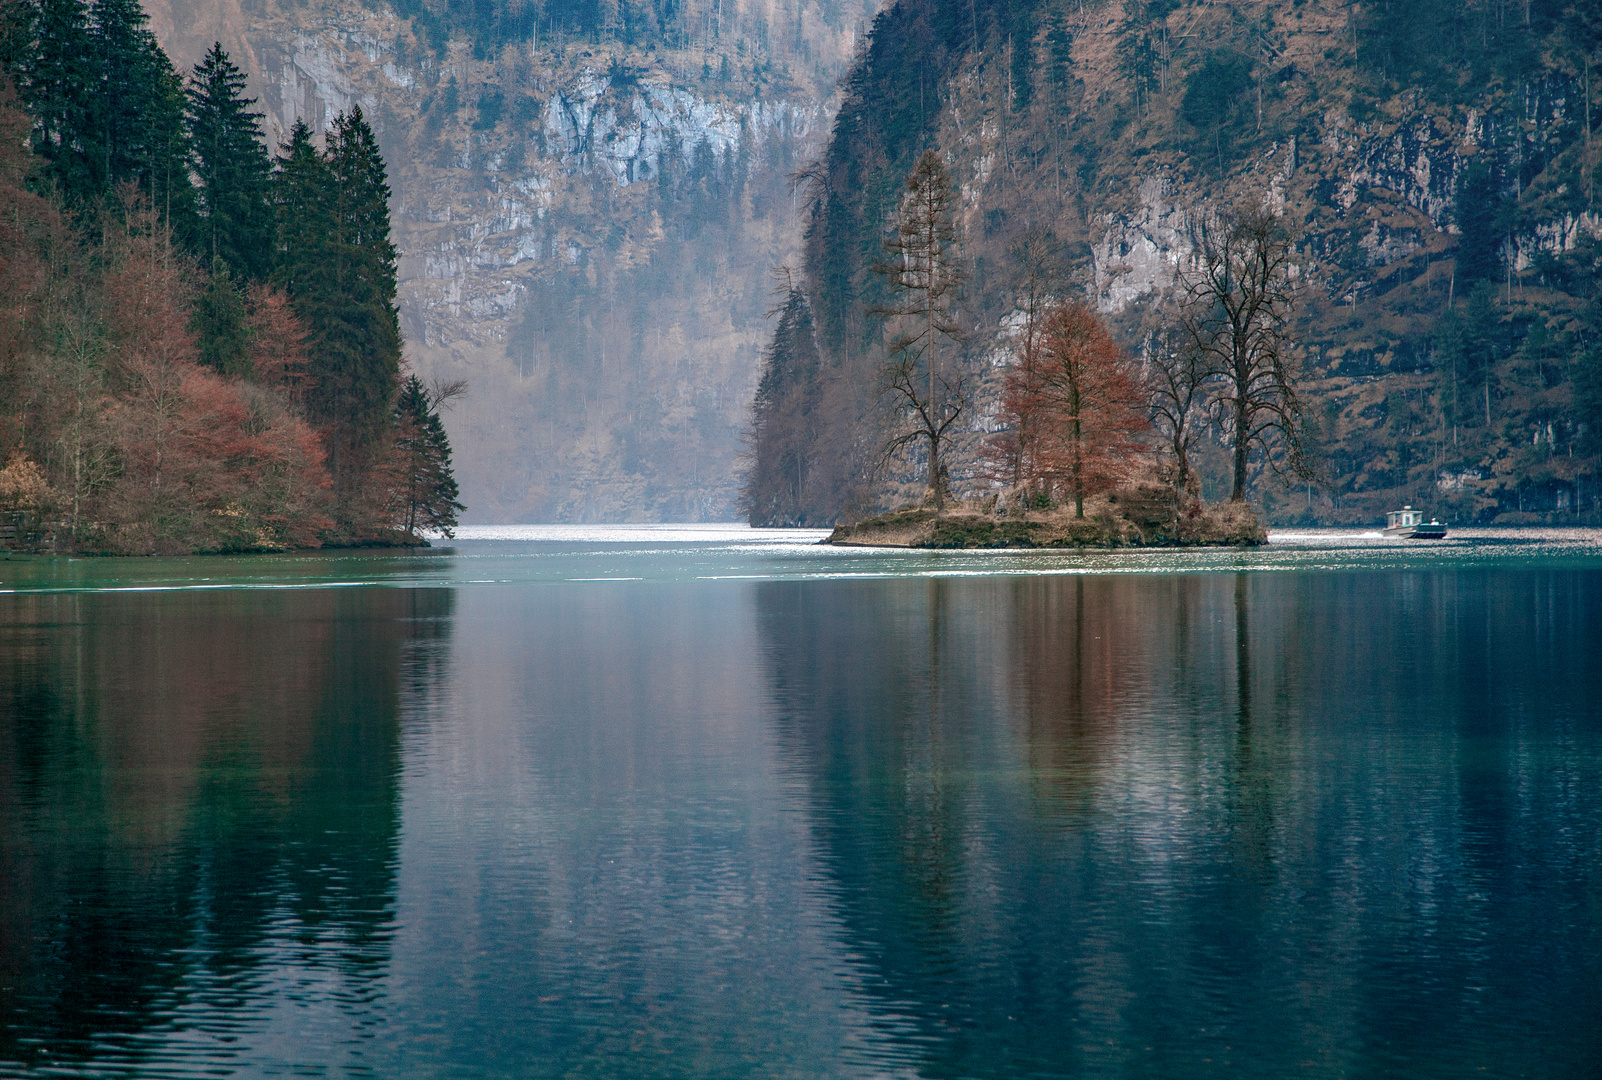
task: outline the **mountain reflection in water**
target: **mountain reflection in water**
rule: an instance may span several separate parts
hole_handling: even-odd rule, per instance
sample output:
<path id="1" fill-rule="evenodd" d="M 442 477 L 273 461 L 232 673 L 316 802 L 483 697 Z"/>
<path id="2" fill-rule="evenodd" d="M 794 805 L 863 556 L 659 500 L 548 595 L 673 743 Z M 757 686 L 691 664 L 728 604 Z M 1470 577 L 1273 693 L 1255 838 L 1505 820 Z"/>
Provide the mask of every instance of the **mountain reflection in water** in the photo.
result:
<path id="1" fill-rule="evenodd" d="M 1602 933 L 1602 696 L 1594 672 L 1602 647 L 1602 571 L 1571 566 L 1420 570 L 666 582 L 0 596 L 0 1075 L 363 1072 L 385 1075 L 581 1076 L 1462 1075 L 1588 1076 L 1602 1052 Z"/>

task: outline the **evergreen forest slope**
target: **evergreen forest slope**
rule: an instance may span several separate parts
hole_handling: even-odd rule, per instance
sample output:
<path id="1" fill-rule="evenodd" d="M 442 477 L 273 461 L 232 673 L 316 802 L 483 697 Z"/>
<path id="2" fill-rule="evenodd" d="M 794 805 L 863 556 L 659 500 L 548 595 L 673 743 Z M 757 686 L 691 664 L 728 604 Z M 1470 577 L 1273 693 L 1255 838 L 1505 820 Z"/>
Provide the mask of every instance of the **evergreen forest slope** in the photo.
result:
<path id="1" fill-rule="evenodd" d="M 872 469 L 882 324 L 869 313 L 888 299 L 875 272 L 905 176 L 924 149 L 938 149 L 957 183 L 967 280 L 968 364 L 991 375 L 1008 363 L 1027 271 L 1015 253 L 1029 236 L 1051 248 L 1061 295 L 1083 297 L 1112 321 L 1135 354 L 1172 316 L 1176 277 L 1190 262 L 1197 224 L 1214 211 L 1265 198 L 1294 230 L 1303 397 L 1320 477 L 1290 487 L 1259 471 L 1251 492 L 1276 522 L 1368 523 L 1408 501 L 1463 522 L 1579 521 L 1602 517 L 1602 309 L 1595 170 L 1602 153 L 1602 93 L 1592 86 L 1602 54 L 1602 9 L 1591 3 L 1405 0 L 1189 3 L 1178 0 L 902 0 L 883 11 L 847 80 L 829 144 L 808 176 L 802 303 L 769 344 L 762 401 L 794 396 L 793 424 L 817 450 L 788 496 L 752 509 L 753 521 L 822 523 L 894 503 L 912 489 Z M 951 464 L 954 486 L 983 487 L 975 450 L 994 421 L 982 395 L 970 422 L 967 459 Z M 1226 493 L 1226 452 L 1216 436 L 1200 460 L 1207 497 Z"/>

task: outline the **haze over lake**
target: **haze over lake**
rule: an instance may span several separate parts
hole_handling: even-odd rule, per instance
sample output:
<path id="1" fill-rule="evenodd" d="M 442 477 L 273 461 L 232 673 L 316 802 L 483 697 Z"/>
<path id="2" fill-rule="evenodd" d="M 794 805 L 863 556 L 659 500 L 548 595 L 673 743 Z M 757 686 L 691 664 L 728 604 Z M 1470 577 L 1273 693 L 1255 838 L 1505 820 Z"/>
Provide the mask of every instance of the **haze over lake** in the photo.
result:
<path id="1" fill-rule="evenodd" d="M 1591 1075 L 1602 1056 L 1602 862 L 1602 535 L 1586 531 L 1456 533 L 1445 545 L 1406 544 L 1353 533 L 1280 535 L 1262 551 L 894 553 L 817 547 L 812 533 L 659 526 L 476 530 L 419 555 L 330 553 L 205 559 L 0 560 L 0 1075 L 879 1076 Z"/>

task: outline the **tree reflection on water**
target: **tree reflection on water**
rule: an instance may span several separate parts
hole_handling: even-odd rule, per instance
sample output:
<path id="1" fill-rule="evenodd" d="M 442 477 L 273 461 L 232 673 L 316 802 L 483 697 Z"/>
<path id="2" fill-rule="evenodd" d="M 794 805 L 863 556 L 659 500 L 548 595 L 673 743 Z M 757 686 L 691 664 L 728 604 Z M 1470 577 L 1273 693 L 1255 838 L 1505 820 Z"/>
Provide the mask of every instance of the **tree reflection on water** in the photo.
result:
<path id="1" fill-rule="evenodd" d="M 242 1032 L 275 994 L 328 1003 L 348 1014 L 353 1032 L 370 1023 L 393 928 L 398 817 L 400 721 L 408 695 L 431 683 L 414 669 L 438 663 L 454 600 L 449 590 L 334 590 L 285 596 L 244 590 L 197 595 L 69 594 L 7 597 L 0 640 L 0 1062 L 106 1068 L 139 1059 L 160 1031 L 170 1058 L 175 1040 L 211 1054 Z M 289 953 L 300 976 L 286 987 L 271 962 Z"/>
<path id="2" fill-rule="evenodd" d="M 1596 747 L 1597 690 L 1585 673 L 1602 640 L 1587 613 L 1601 598 L 1596 574 L 1459 572 L 1368 575 L 1169 575 L 937 580 L 919 589 L 859 583 L 759 585 L 758 604 L 780 737 L 801 775 L 846 945 L 893 1057 L 927 1075 L 993 1076 L 1148 1070 L 1163 1074 L 1276 1073 L 1310 1062 L 1333 1074 L 1386 1062 L 1430 1072 L 1521 1063 L 1537 1032 L 1556 1072 L 1575 1067 L 1597 1046 L 1556 1019 L 1602 1006 L 1594 949 L 1550 950 L 1550 940 L 1598 942 L 1594 924 L 1549 908 L 1556 893 L 1583 904 L 1598 827 L 1565 793 L 1602 778 Z"/>

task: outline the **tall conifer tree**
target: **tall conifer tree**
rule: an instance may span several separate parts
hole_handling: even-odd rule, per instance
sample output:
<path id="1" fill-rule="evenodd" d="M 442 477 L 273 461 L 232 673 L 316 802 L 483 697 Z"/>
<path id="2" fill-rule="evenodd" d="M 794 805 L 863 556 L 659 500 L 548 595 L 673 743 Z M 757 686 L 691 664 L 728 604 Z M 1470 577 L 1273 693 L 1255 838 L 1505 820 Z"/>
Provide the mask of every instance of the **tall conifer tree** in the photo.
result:
<path id="1" fill-rule="evenodd" d="M 331 225 L 327 195 L 331 186 L 328 168 L 314 142 L 311 130 L 304 120 L 297 120 L 290 132 L 290 139 L 281 149 L 271 191 L 275 219 L 274 232 L 272 282 L 295 298 L 299 306 L 301 296 L 312 290 Z"/>
<path id="2" fill-rule="evenodd" d="M 205 286 L 196 297 L 191 313 L 190 326 L 197 336 L 196 344 L 201 362 L 225 375 L 248 376 L 252 375 L 250 359 L 251 336 L 248 312 L 238 283 L 223 260 L 215 258 Z"/>
<path id="3" fill-rule="evenodd" d="M 306 400 L 312 418 L 328 429 L 335 484 L 343 490 L 354 482 L 366 449 L 377 443 L 392 422 L 392 405 L 397 391 L 401 344 L 396 297 L 396 251 L 390 239 L 386 169 L 373 134 L 358 108 L 337 117 L 319 154 L 304 123 L 296 126 L 280 161 L 277 185 L 277 262 L 273 280 L 286 290 L 309 332 L 310 384 Z"/>
<path id="4" fill-rule="evenodd" d="M 752 526 L 798 526 L 828 519 L 814 503 L 808 480 L 813 460 L 818 451 L 818 399 L 821 392 L 820 362 L 809 304 L 804 293 L 792 284 L 781 307 L 775 334 L 764 359 L 764 367 L 755 397 L 750 435 L 750 467 L 740 499 Z"/>
<path id="5" fill-rule="evenodd" d="M 944 510 L 945 479 L 941 457 L 942 444 L 966 407 L 967 383 L 959 363 L 941 366 L 940 346 L 958 341 L 964 333 L 954 310 L 962 275 L 957 253 L 959 239 L 954 212 L 955 196 L 950 177 L 937 151 L 926 150 L 907 179 L 894 236 L 884 244 L 889 258 L 874 266 L 889 284 L 894 300 L 874 313 L 901 323 L 888 345 L 880 383 L 904 420 L 885 443 L 885 457 L 919 441 L 927 443 L 928 498 L 938 513 Z"/>
<path id="6" fill-rule="evenodd" d="M 34 121 L 33 146 L 46 163 L 42 177 L 80 215 L 114 203 L 117 186 L 132 182 L 183 237 L 193 234 L 193 189 L 190 182 L 181 82 L 150 30 L 137 0 L 98 0 L 92 7 L 79 0 L 28 0 L 21 13 L 24 27 L 10 64 Z"/>
<path id="7" fill-rule="evenodd" d="M 453 475 L 449 442 L 437 408 L 440 401 L 431 394 L 414 373 L 402 384 L 395 412 L 396 428 L 395 458 L 400 474 L 403 530 L 414 538 L 421 531 L 439 531 L 449 538 L 457 524 L 457 514 L 465 508 L 458 500 L 459 489 Z"/>
<path id="8" fill-rule="evenodd" d="M 217 42 L 201 63 L 196 65 L 186 92 L 191 139 L 192 164 L 200 198 L 200 245 L 209 259 L 221 259 L 239 279 L 264 280 L 270 269 L 272 218 L 268 200 L 272 166 L 261 133 L 262 114 L 250 110 L 256 99 L 244 97 L 246 79 Z"/>
<path id="9" fill-rule="evenodd" d="M 43 163 L 40 174 L 50 186 L 72 201 L 75 194 L 93 190 L 87 141 L 96 95 L 94 55 L 90 48 L 88 10 L 82 0 L 32 0 L 11 12 L 19 24 L 11 29 L 8 63 L 34 124 L 31 136 L 32 147 Z"/>

